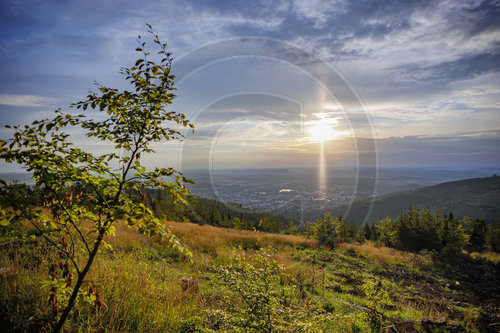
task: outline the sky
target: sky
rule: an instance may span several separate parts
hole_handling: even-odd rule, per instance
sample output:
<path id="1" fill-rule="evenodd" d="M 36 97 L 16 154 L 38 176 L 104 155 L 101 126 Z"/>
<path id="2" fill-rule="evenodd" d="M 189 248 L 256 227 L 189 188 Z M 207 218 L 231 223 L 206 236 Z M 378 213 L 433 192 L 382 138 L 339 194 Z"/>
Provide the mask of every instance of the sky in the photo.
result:
<path id="1" fill-rule="evenodd" d="M 49 116 L 56 107 L 71 112 L 70 104 L 84 99 L 94 82 L 122 89 L 128 88 L 119 72 L 121 67 L 130 67 L 138 56 L 134 50 L 138 33 L 148 39 L 145 23 L 150 23 L 174 55 L 177 95 L 170 109 L 185 113 L 195 126 L 194 134 L 187 132 L 184 142 L 155 145 L 157 154 L 146 159 L 150 165 L 172 165 L 181 169 L 211 168 L 316 167 L 321 156 L 328 167 L 461 167 L 500 166 L 500 1 L 313 1 L 114 1 L 46 1 L 3 0 L 0 5 L 0 137 L 7 138 L 12 133 L 2 127 L 8 124 L 23 124 Z M 115 149 L 110 145 L 97 144 L 75 131 L 73 140 L 77 144 L 96 153 Z M 3 172 L 15 171 L 15 166 L 0 164 Z M 89 112 L 90 118 L 99 114 Z"/>

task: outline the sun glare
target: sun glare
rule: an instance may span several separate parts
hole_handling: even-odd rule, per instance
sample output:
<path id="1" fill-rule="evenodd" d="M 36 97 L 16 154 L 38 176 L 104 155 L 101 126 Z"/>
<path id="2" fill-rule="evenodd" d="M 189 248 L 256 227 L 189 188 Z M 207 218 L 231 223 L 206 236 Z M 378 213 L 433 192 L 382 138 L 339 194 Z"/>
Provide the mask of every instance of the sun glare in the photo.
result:
<path id="1" fill-rule="evenodd" d="M 338 136 L 338 132 L 333 129 L 329 124 L 322 122 L 312 126 L 310 130 L 311 134 L 310 139 L 314 141 L 321 142 L 331 140 Z"/>

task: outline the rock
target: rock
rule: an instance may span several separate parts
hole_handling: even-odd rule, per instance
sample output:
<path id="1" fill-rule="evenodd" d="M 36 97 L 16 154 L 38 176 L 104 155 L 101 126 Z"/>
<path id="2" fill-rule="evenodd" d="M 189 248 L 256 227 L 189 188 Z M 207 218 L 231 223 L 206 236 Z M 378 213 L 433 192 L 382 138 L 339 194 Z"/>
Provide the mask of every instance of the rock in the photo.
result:
<path id="1" fill-rule="evenodd" d="M 183 276 L 181 279 L 181 289 L 183 292 L 198 293 L 199 291 L 199 284 L 198 279 L 194 278 L 190 278 L 189 276 Z"/>
<path id="2" fill-rule="evenodd" d="M 0 269 L 0 277 L 6 277 L 13 276 L 17 275 L 17 273 L 13 268 L 9 267 L 3 267 L 1 268 Z"/>
<path id="3" fill-rule="evenodd" d="M 439 318 L 435 320 L 429 317 L 424 317 L 421 322 L 423 327 L 430 328 L 434 327 L 445 326 L 446 324 L 446 319 L 444 318 Z"/>
<path id="4" fill-rule="evenodd" d="M 325 289 L 329 289 L 335 292 L 340 293 L 342 292 L 342 289 L 340 285 L 328 285 L 330 286 L 326 286 Z"/>
<path id="5" fill-rule="evenodd" d="M 393 304 L 392 304 L 385 303 L 381 306 L 386 310 L 392 311 L 397 309 L 397 306 Z"/>
<path id="6" fill-rule="evenodd" d="M 396 323 L 394 326 L 397 332 L 414 333 L 418 333 L 418 331 L 417 327 L 419 326 L 418 323 L 411 321 L 401 321 L 403 322 Z"/>

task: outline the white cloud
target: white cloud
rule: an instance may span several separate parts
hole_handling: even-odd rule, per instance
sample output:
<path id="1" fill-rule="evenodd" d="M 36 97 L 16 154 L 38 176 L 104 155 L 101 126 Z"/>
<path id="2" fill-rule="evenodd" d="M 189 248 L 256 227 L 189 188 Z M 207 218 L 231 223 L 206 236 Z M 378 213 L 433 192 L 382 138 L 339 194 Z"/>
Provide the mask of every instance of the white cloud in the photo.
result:
<path id="1" fill-rule="evenodd" d="M 53 98 L 41 96 L 31 95 L 9 94 L 0 94 L 0 105 L 14 106 L 23 107 L 39 107 L 54 104 L 57 100 Z"/>
<path id="2" fill-rule="evenodd" d="M 294 1 L 294 10 L 299 14 L 309 19 L 313 19 L 315 22 L 315 28 L 321 28 L 323 25 L 334 13 L 345 12 L 346 3 L 342 1 L 327 1 L 329 2 L 318 0 L 310 0 L 308 1 Z"/>

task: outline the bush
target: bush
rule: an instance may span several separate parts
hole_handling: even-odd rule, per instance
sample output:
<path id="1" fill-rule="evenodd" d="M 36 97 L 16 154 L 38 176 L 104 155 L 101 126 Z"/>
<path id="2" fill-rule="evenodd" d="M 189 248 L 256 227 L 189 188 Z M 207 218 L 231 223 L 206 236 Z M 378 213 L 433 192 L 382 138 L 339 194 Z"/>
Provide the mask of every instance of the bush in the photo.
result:
<path id="1" fill-rule="evenodd" d="M 225 293 L 226 309 L 219 311 L 208 310 L 207 317 L 214 326 L 208 328 L 226 331 L 265 332 L 293 332 L 316 331 L 320 330 L 321 324 L 327 319 L 327 315 L 322 309 L 309 307 L 302 302 L 299 291 L 292 276 L 286 273 L 283 267 L 273 260 L 269 252 L 261 249 L 253 256 L 237 256 L 230 265 L 217 268 L 215 274 L 215 280 Z"/>

